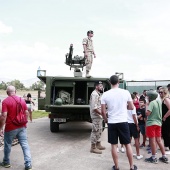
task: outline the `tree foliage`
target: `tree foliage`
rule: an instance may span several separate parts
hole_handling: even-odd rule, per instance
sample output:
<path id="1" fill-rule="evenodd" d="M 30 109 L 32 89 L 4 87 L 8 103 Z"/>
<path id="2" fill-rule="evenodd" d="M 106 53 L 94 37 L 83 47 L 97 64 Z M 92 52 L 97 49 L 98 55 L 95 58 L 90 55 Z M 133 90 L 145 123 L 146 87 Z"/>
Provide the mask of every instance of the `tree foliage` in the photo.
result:
<path id="1" fill-rule="evenodd" d="M 41 81 L 38 81 L 34 83 L 28 88 L 25 87 L 23 83 L 22 83 L 18 80 L 13 80 L 9 82 L 6 82 L 6 83 L 2 81 L 0 84 L 0 90 L 6 90 L 7 86 L 12 85 L 13 87 L 14 85 L 16 89 L 25 90 L 33 90 L 44 89 L 45 88 L 45 84 Z"/>
<path id="2" fill-rule="evenodd" d="M 6 90 L 7 86 L 5 82 L 2 81 L 0 84 L 0 89 L 5 90 Z"/>
<path id="3" fill-rule="evenodd" d="M 0 85 L 0 89 L 6 90 L 7 86 L 12 85 L 13 87 L 14 85 L 16 89 L 25 89 L 25 87 L 23 83 L 22 83 L 18 80 L 13 80 L 11 81 L 6 83 L 2 81 Z"/>
<path id="4" fill-rule="evenodd" d="M 45 84 L 41 81 L 38 81 L 34 83 L 30 86 L 30 89 L 34 90 L 39 89 L 44 89 Z"/>

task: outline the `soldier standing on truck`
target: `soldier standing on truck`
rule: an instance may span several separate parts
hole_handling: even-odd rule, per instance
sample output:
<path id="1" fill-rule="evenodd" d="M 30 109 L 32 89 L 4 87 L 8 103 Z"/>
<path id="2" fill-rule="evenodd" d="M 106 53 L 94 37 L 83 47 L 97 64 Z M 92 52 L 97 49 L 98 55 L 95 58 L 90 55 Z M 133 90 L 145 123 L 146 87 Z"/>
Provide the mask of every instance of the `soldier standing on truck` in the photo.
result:
<path id="1" fill-rule="evenodd" d="M 90 152 L 98 154 L 100 154 L 103 152 L 100 150 L 105 150 L 105 147 L 102 146 L 100 140 L 102 132 L 102 122 L 103 120 L 101 110 L 101 92 L 103 92 L 103 85 L 101 81 L 98 81 L 94 83 L 94 86 L 95 90 L 91 93 L 90 100 L 90 115 L 92 120 L 92 124 L 91 141 L 91 147 Z"/>
<path id="2" fill-rule="evenodd" d="M 87 36 L 89 37 L 83 39 L 83 43 L 81 44 L 83 44 L 84 52 L 85 59 L 86 69 L 86 77 L 89 78 L 91 77 L 89 73 L 91 69 L 93 61 L 93 54 L 95 59 L 96 57 L 93 46 L 93 42 L 91 38 L 93 37 L 93 32 L 94 31 L 90 30 L 87 32 Z"/>

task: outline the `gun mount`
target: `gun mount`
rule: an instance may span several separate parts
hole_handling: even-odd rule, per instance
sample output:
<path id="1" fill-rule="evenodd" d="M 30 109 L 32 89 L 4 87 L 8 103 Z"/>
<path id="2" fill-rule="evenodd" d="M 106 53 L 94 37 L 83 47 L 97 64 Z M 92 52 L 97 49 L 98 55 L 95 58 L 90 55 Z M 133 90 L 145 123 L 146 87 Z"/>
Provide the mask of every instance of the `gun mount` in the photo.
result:
<path id="1" fill-rule="evenodd" d="M 80 69 L 81 68 L 83 72 L 83 68 L 85 65 L 85 57 L 79 56 L 77 55 L 73 57 L 73 44 L 70 44 L 69 53 L 66 54 L 66 59 L 65 64 L 69 66 L 70 66 L 70 71 L 73 67 L 74 69 L 74 77 L 82 77 L 82 73 Z"/>

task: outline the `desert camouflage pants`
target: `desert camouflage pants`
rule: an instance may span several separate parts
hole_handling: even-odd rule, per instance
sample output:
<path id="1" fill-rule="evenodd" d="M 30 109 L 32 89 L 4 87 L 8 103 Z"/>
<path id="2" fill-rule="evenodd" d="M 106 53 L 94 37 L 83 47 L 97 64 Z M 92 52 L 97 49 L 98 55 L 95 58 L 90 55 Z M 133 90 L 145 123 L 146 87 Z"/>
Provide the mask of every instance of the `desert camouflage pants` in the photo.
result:
<path id="1" fill-rule="evenodd" d="M 95 118 L 97 119 L 92 119 L 92 126 L 91 139 L 91 143 L 93 144 L 97 144 L 95 143 L 100 142 L 100 140 L 102 132 L 102 123 L 103 119 L 99 118 Z"/>
<path id="2" fill-rule="evenodd" d="M 85 60 L 86 67 L 86 71 L 90 71 L 92 66 L 93 61 L 93 57 L 92 52 L 88 52 L 87 55 L 86 59 Z"/>

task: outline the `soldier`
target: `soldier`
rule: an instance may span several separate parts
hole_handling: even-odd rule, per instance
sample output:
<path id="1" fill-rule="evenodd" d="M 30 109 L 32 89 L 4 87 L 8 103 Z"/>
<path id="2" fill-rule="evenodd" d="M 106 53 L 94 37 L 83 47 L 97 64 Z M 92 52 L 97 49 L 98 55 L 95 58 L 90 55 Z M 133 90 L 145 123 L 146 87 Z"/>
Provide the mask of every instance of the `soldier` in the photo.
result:
<path id="1" fill-rule="evenodd" d="M 101 103 L 100 101 L 101 97 L 101 93 L 103 90 L 103 85 L 101 81 L 98 81 L 94 83 L 94 87 L 95 89 L 92 93 L 90 97 L 90 113 L 92 121 L 92 125 L 91 140 L 91 148 L 90 152 L 100 154 L 103 152 L 100 150 L 104 150 L 106 148 L 101 145 L 100 137 L 101 139 L 102 129 L 102 123 L 103 119 L 101 113 Z"/>
<path id="2" fill-rule="evenodd" d="M 89 37 L 83 39 L 83 43 L 81 44 L 83 44 L 84 52 L 86 67 L 86 77 L 89 78 L 91 77 L 89 73 L 91 69 L 93 61 L 93 54 L 95 59 L 96 57 L 93 46 L 93 42 L 91 38 L 93 37 L 93 31 L 91 30 L 87 32 L 87 36 Z"/>

